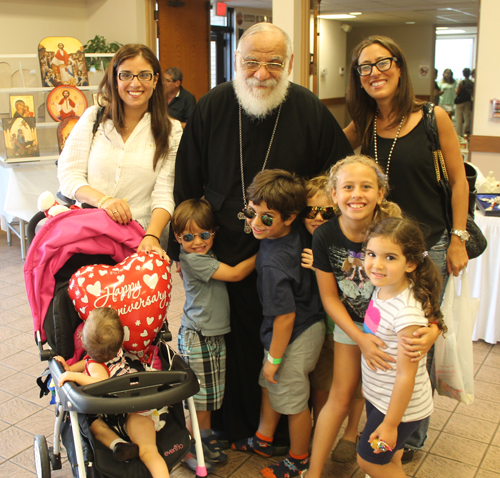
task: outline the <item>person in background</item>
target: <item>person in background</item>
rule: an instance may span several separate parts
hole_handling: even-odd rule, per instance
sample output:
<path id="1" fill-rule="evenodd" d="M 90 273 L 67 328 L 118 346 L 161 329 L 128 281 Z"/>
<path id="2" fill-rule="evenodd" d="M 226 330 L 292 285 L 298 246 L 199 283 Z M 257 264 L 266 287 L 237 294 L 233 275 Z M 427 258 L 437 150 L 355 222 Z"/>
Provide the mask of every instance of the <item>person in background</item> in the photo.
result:
<path id="1" fill-rule="evenodd" d="M 439 86 L 437 81 L 438 75 L 438 71 L 439 70 L 435 69 L 434 83 L 433 102 L 436 105 L 440 104 L 439 103 L 440 96 L 441 92 L 441 90 Z"/>
<path id="2" fill-rule="evenodd" d="M 443 76 L 438 85 L 441 90 L 439 106 L 441 106 L 446 112 L 451 119 L 454 113 L 454 103 L 456 96 L 456 90 L 458 85 L 457 81 L 453 77 L 453 71 L 448 68 L 443 71 Z"/>
<path id="3" fill-rule="evenodd" d="M 474 88 L 474 82 L 469 79 L 472 71 L 468 68 L 464 68 L 462 74 L 463 72 L 464 79 L 460 81 L 456 90 L 455 109 L 455 125 L 458 136 L 463 136 L 464 132 L 469 130 L 472 108 L 472 100 Z"/>
<path id="4" fill-rule="evenodd" d="M 133 218 L 146 230 L 137 250 L 156 251 L 164 258 L 168 258 L 160 245 L 160 237 L 174 210 L 173 192 L 175 160 L 182 129 L 179 123 L 170 121 L 166 110 L 161 67 L 155 55 L 147 46 L 139 44 L 126 44 L 116 52 L 99 87 L 98 93 L 105 101 L 102 120 L 98 121 L 99 106 L 88 107 L 70 134 L 58 162 L 58 177 L 63 195 L 106 211 L 109 217 L 120 224 L 128 224 Z"/>
<path id="5" fill-rule="evenodd" d="M 309 90 L 288 81 L 293 62 L 291 41 L 285 32 L 271 23 L 258 23 L 247 29 L 240 39 L 235 56 L 235 79 L 214 88 L 199 101 L 185 129 L 177 157 L 174 193 L 177 205 L 186 199 L 205 197 L 211 204 L 219 229 L 214 242 L 214 250 L 219 260 L 229 265 L 234 265 L 255 254 L 260 242 L 251 235 L 242 211 L 247 206 L 245 190 L 258 172 L 264 169 L 280 168 L 303 176 L 312 177 L 326 170 L 329 166 L 353 151 L 340 127 L 328 108 Z M 258 381 L 262 360 L 259 332 L 263 317 L 256 285 L 257 279 L 255 271 L 242 281 L 227 284 L 230 299 L 231 333 L 226 336 L 227 355 L 226 388 L 222 410 L 212 415 L 212 424 L 215 431 L 233 442 L 253 435 L 258 426 L 260 414 L 261 392 Z M 289 436 L 285 425 L 278 427 L 274 443 L 286 445 Z M 175 260 L 172 240 L 169 255 Z"/>
<path id="6" fill-rule="evenodd" d="M 181 122 L 182 128 L 185 128 L 187 122 L 191 116 L 196 104 L 196 99 L 191 93 L 182 87 L 183 75 L 181 69 L 174 67 L 169 67 L 164 73 L 165 88 L 168 105 L 168 113 L 171 117 L 176 119 Z"/>

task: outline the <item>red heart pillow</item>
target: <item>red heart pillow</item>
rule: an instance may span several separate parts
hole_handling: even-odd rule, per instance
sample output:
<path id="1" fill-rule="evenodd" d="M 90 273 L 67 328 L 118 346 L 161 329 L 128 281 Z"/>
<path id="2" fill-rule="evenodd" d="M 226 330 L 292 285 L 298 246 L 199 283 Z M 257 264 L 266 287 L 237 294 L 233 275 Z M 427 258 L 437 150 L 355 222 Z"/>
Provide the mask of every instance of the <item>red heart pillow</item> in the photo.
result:
<path id="1" fill-rule="evenodd" d="M 69 295 L 81 319 L 86 320 L 93 309 L 99 307 L 111 307 L 117 310 L 124 327 L 124 349 L 138 357 L 142 362 L 147 362 L 152 352 L 151 344 L 166 317 L 166 313 L 171 293 L 171 277 L 168 265 L 156 252 L 148 253 L 141 251 L 130 256 L 116 266 L 100 265 L 84 266 L 72 275 L 69 286 Z"/>

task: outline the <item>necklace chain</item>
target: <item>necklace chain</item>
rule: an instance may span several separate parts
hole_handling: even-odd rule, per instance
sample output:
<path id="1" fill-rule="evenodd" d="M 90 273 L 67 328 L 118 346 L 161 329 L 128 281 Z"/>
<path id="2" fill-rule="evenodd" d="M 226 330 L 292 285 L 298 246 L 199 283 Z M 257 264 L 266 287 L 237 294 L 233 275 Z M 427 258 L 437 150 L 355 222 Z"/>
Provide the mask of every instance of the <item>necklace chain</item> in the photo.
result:
<path id="1" fill-rule="evenodd" d="M 242 108 L 240 104 L 239 109 L 239 135 L 240 157 L 241 184 L 242 186 L 242 195 L 245 209 L 247 205 L 245 190 L 244 168 L 243 159 L 242 130 Z M 278 123 L 280 116 L 282 105 L 280 105 L 272 134 L 263 165 L 261 171 L 265 169 L 273 142 Z M 244 229 L 245 233 L 249 234 L 251 232 L 251 228 L 246 221 L 244 214 L 240 211 L 237 215 L 238 219 L 242 219 L 245 220 L 245 225 Z"/>
<path id="2" fill-rule="evenodd" d="M 385 174 L 385 181 L 387 187 L 389 182 L 388 178 L 390 165 L 392 154 L 400 133 L 404 120 L 404 116 L 403 116 L 400 123 L 395 137 L 393 142 L 388 156 Z M 374 118 L 373 132 L 374 138 L 374 150 L 375 160 L 378 165 L 379 163 L 378 157 L 377 142 L 377 121 L 378 109 Z"/>

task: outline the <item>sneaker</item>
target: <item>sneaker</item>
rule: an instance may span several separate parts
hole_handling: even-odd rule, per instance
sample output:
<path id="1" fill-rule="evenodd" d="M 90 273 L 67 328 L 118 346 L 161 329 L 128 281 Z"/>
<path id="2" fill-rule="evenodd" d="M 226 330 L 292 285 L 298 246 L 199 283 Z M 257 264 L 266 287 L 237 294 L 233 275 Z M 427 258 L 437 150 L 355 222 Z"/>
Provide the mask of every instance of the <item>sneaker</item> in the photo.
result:
<path id="1" fill-rule="evenodd" d="M 406 464 L 412 462 L 414 458 L 415 450 L 410 448 L 405 447 L 403 452 L 402 459 L 402 464 Z"/>
<path id="2" fill-rule="evenodd" d="M 357 443 L 354 443 L 343 438 L 341 438 L 337 444 L 332 454 L 332 460 L 339 463 L 347 463 L 355 460 L 357 455 Z"/>
<path id="3" fill-rule="evenodd" d="M 195 445 L 192 445 L 189 451 L 183 460 L 190 469 L 197 472 L 197 468 L 198 464 L 197 460 L 196 455 Z M 205 462 L 207 473 L 213 473 L 215 470 L 215 465 L 205 457 Z"/>
<path id="4" fill-rule="evenodd" d="M 299 460 L 293 459 L 289 454 L 285 459 L 275 464 L 262 469 L 260 471 L 264 478 L 289 478 L 298 477 L 308 468 L 309 456 L 303 460 Z"/>
<path id="5" fill-rule="evenodd" d="M 212 434 L 208 437 L 202 438 L 203 449 L 206 460 L 208 459 L 214 463 L 224 463 L 228 461 L 228 456 L 224 453 L 222 444 L 217 440 L 216 436 Z"/>

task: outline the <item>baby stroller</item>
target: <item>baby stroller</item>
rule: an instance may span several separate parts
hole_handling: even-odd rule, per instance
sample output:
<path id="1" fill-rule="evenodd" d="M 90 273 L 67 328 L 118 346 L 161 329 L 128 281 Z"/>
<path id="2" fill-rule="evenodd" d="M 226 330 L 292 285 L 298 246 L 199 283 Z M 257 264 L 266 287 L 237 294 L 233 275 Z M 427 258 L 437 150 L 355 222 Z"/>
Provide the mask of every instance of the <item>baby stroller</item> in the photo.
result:
<path id="1" fill-rule="evenodd" d="M 83 387 L 68 381 L 61 387 L 57 386 L 59 377 L 64 371 L 60 363 L 53 359 L 57 355 L 77 361 L 73 339 L 74 333 L 81 321 L 68 294 L 69 279 L 80 267 L 95 264 L 106 264 L 113 266 L 135 252 L 145 232 L 135 221 L 124 227 L 111 220 L 104 211 L 96 209 L 82 209 L 65 212 L 49 220 L 33 238 L 25 261 L 25 279 L 28 298 L 32 310 L 35 337 L 42 361 L 48 361 L 48 370 L 54 382 L 55 420 L 53 447 L 48 448 L 44 435 L 37 435 L 34 440 L 34 452 L 37 477 L 50 478 L 51 470 L 61 469 L 61 439 L 66 449 L 74 477 L 150 477 L 149 471 L 138 458 L 122 463 L 114 460 L 112 452 L 93 437 L 84 414 L 117 414 L 169 407 L 169 412 L 161 417 L 167 423 L 157 434 L 157 445 L 170 470 L 188 454 L 192 440 L 185 426 L 182 400 L 187 400 L 192 422 L 198 464 L 196 477 L 207 476 L 200 435 L 192 396 L 200 390 L 198 380 L 186 363 L 164 343 L 172 338 L 167 329 L 158 332 L 156 347 L 162 370 L 127 374 Z M 37 380 L 44 393 L 48 393 L 47 380 Z M 34 230 L 36 225 L 30 224 L 29 229 Z M 51 349 L 42 348 L 47 343 Z M 33 221 L 40 220 L 38 214 Z"/>

